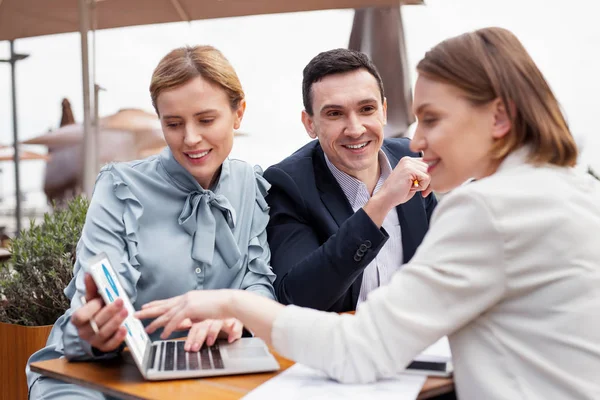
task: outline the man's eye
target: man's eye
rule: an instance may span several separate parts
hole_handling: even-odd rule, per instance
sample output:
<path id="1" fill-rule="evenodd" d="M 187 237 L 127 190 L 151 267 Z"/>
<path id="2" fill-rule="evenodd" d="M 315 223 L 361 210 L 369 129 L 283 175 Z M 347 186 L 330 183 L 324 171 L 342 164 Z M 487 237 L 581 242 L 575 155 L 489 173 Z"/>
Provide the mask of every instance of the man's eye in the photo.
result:
<path id="1" fill-rule="evenodd" d="M 203 124 L 209 124 L 213 122 L 214 120 L 214 118 L 209 118 L 211 119 L 202 119 L 199 121 Z"/>
<path id="2" fill-rule="evenodd" d="M 367 106 L 363 107 L 361 111 L 364 113 L 369 113 L 375 111 L 375 107 L 373 106 Z"/>
<path id="3" fill-rule="evenodd" d="M 180 123 L 167 123 L 166 126 L 170 128 L 175 128 L 181 125 Z"/>
<path id="4" fill-rule="evenodd" d="M 342 115 L 341 112 L 337 111 L 331 111 L 327 113 L 327 116 L 330 117 L 337 117 Z"/>

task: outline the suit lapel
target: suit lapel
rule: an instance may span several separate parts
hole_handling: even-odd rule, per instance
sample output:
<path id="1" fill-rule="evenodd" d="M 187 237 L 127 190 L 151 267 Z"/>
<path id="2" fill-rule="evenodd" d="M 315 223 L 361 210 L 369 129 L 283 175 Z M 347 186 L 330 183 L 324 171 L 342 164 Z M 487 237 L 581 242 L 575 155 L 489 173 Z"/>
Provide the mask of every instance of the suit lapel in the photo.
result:
<path id="1" fill-rule="evenodd" d="M 321 146 L 317 145 L 314 150 L 313 161 L 316 185 L 320 193 L 321 200 L 332 216 L 338 226 L 341 226 L 354 212 L 343 191 L 327 166 Z"/>

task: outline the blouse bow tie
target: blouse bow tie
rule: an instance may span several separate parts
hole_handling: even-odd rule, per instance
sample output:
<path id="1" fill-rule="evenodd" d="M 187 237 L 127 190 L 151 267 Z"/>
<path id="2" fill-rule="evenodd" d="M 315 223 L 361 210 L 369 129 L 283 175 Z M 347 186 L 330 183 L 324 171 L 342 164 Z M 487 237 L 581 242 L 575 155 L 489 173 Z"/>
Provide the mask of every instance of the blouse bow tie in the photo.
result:
<path id="1" fill-rule="evenodd" d="M 193 191 L 187 196 L 184 207 L 178 219 L 179 224 L 193 237 L 192 258 L 196 261 L 210 265 L 213 261 L 215 247 L 229 268 L 233 267 L 240 259 L 241 255 L 232 231 L 235 226 L 236 215 L 234 210 L 227 198 L 222 195 L 217 195 L 210 191 Z"/>

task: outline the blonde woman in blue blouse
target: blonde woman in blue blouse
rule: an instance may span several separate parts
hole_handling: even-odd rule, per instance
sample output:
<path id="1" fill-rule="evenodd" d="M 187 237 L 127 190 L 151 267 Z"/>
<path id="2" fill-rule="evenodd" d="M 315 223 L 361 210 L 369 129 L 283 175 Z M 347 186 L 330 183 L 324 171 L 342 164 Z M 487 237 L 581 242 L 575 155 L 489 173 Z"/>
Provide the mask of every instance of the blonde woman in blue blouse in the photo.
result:
<path id="1" fill-rule="evenodd" d="M 419 65 L 413 106 L 419 122 L 411 146 L 414 151 L 422 151 L 434 191 L 453 191 L 444 197 L 433 213 L 430 229 L 410 262 L 397 272 L 389 284 L 372 292 L 353 315 L 339 315 L 279 304 L 243 291 L 196 292 L 146 305 L 137 316 L 156 319 L 148 328 L 148 332 L 164 325 L 167 334 L 186 317 L 198 322 L 206 318 L 237 317 L 284 356 L 318 369 L 343 382 L 366 382 L 398 375 L 417 354 L 444 335 L 448 335 L 453 357 L 458 399 L 600 399 L 600 247 L 597 233 L 600 229 L 600 183 L 583 171 L 574 168 L 578 151 L 559 106 L 544 77 L 517 38 L 502 28 L 486 28 L 443 41 L 427 53 Z M 415 175 L 404 180 L 388 179 L 400 193 L 421 177 Z M 367 213 L 383 219 L 382 212 L 375 207 Z M 373 196 L 374 205 L 381 200 L 383 189 Z M 461 185 L 472 177 L 477 181 Z"/>
<path id="2" fill-rule="evenodd" d="M 78 247 L 73 279 L 65 291 L 71 302 L 71 308 L 56 322 L 45 348 L 32 355 L 30 362 L 66 356 L 69 360 L 88 360 L 109 358 L 118 353 L 126 332 L 121 324 L 127 315 L 121 300 L 105 307 L 90 277 L 85 275 L 86 262 L 98 253 L 106 252 L 136 309 L 147 302 L 179 295 L 192 290 L 223 289 L 241 289 L 274 300 L 273 274 L 269 265 L 270 255 L 265 231 L 268 220 L 268 208 L 264 199 L 269 185 L 255 169 L 245 162 L 228 158 L 233 144 L 234 130 L 239 128 L 246 106 L 243 90 L 234 69 L 219 51 L 209 46 L 177 48 L 162 59 L 153 73 L 150 90 L 153 105 L 160 118 L 167 147 L 161 154 L 139 161 L 106 165 L 99 174 Z M 242 336 L 242 324 L 236 318 L 208 320 L 193 324 L 186 320 L 175 335 L 188 335 L 186 350 L 197 351 L 204 341 L 212 345 L 220 331 L 232 341 Z M 37 375 L 27 368 L 31 398 L 105 398 L 100 393 Z M 98 325 L 97 334 L 89 323 L 93 320 Z M 82 304 L 81 296 L 86 298 L 86 305 Z"/>

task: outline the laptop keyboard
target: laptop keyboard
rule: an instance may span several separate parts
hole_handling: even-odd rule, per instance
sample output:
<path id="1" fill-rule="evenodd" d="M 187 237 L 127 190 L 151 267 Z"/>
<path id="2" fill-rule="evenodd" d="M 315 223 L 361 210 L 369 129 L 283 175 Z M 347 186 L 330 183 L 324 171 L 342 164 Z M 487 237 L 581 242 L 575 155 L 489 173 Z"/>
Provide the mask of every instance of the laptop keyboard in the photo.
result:
<path id="1" fill-rule="evenodd" d="M 224 365 L 219 347 L 217 343 L 209 347 L 205 345 L 197 352 L 186 352 L 184 349 L 185 341 L 167 341 L 152 346 L 151 353 L 151 365 L 153 365 L 157 356 L 159 360 L 158 370 L 162 371 L 212 369 L 223 369 Z"/>

